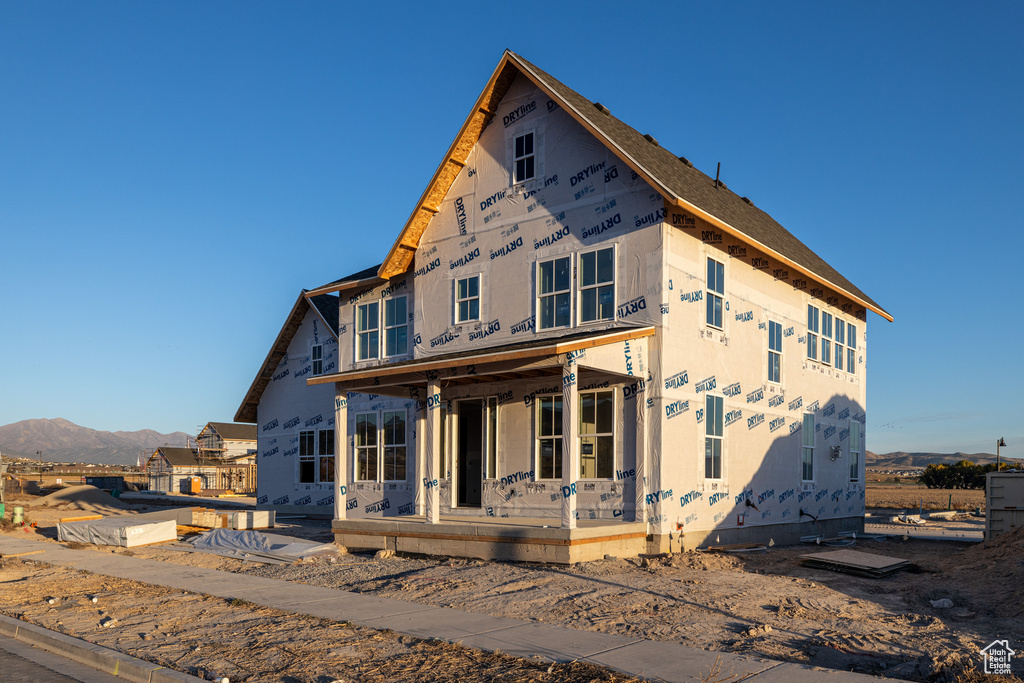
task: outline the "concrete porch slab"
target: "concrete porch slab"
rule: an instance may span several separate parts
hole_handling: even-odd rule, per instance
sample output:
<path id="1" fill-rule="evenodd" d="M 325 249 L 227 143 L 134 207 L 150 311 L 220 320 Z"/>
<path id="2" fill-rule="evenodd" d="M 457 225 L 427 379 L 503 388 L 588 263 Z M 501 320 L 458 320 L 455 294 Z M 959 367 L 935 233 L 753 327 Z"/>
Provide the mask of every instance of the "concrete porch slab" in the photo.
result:
<path id="1" fill-rule="evenodd" d="M 541 562 L 568 564 L 601 559 L 606 555 L 621 557 L 635 556 L 646 551 L 647 543 L 646 524 L 641 522 L 617 522 L 605 520 L 580 520 L 576 529 L 560 529 L 557 520 L 549 518 L 499 518 L 456 516 L 444 516 L 437 524 L 430 524 L 421 516 L 404 516 L 400 518 L 333 520 L 332 527 L 336 542 L 350 549 L 379 550 L 483 559 Z"/>

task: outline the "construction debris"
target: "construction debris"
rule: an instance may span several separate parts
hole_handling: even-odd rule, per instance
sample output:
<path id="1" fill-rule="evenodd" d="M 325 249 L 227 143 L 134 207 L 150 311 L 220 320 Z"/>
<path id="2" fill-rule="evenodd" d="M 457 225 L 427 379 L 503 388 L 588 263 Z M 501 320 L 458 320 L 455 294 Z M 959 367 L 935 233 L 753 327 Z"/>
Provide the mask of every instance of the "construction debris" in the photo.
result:
<path id="1" fill-rule="evenodd" d="M 911 563 L 903 559 L 852 550 L 838 550 L 825 553 L 810 554 L 801 556 L 802 563 L 810 567 L 845 573 L 872 578 L 882 578 L 900 570 L 911 567 Z"/>

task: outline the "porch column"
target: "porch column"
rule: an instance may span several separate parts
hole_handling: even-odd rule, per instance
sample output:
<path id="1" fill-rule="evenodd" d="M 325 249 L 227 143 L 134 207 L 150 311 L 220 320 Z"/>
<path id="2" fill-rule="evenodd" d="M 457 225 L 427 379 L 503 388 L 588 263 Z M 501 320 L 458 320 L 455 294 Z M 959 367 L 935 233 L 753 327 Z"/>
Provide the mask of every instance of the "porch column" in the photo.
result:
<path id="1" fill-rule="evenodd" d="M 430 379 L 428 383 L 427 389 L 424 437 L 425 443 L 424 449 L 426 465 L 423 476 L 423 485 L 425 489 L 425 516 L 428 523 L 435 524 L 439 522 L 439 466 L 441 443 L 440 439 L 441 433 L 441 400 L 440 385 L 438 379 Z"/>
<path id="2" fill-rule="evenodd" d="M 578 378 L 578 367 L 572 360 L 566 360 L 563 365 L 562 404 L 562 484 L 561 528 L 576 529 L 577 497 L 577 481 L 579 473 L 578 434 L 579 417 Z"/>
<path id="3" fill-rule="evenodd" d="M 425 515 L 426 449 L 425 438 L 428 409 L 425 401 L 422 408 L 417 411 L 415 422 L 415 459 L 414 480 L 415 484 L 414 495 L 415 515 Z"/>
<path id="4" fill-rule="evenodd" d="M 635 514 L 634 521 L 641 522 L 647 522 L 647 513 L 646 496 L 647 492 L 646 479 L 648 448 L 646 395 L 654 389 L 648 384 L 645 392 L 636 394 L 635 403 L 635 433 Z"/>
<path id="5" fill-rule="evenodd" d="M 334 467 L 334 519 L 342 520 L 346 518 L 346 498 L 348 483 L 348 441 L 347 392 L 340 383 L 335 383 L 335 418 Z"/>

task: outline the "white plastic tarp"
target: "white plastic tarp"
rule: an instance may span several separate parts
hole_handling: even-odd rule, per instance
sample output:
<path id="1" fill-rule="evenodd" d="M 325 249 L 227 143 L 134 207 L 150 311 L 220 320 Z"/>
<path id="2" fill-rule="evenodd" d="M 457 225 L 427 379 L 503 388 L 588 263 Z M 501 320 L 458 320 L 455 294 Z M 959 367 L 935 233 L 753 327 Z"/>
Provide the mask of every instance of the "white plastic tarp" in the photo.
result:
<path id="1" fill-rule="evenodd" d="M 337 547 L 330 543 L 325 544 L 306 541 L 277 534 L 265 534 L 252 530 L 214 529 L 202 534 L 192 541 L 193 547 L 198 550 L 241 559 L 266 556 L 286 561 L 295 561 L 319 555 L 339 553 Z"/>
<path id="2" fill-rule="evenodd" d="M 112 517 L 103 519 L 61 523 L 57 523 L 58 541 L 69 541 L 123 547 L 132 547 L 176 540 L 176 524 L 174 520 L 144 520 L 131 517 Z"/>

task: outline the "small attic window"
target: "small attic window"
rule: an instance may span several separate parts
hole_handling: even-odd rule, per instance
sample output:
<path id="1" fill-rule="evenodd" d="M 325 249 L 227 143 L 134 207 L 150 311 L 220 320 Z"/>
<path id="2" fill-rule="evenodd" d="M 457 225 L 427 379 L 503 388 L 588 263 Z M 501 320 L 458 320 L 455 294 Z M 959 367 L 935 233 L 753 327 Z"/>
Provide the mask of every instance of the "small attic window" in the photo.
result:
<path id="1" fill-rule="evenodd" d="M 514 140 L 514 184 L 522 183 L 535 177 L 535 156 L 534 133 L 529 132 L 522 135 L 516 136 Z"/>

